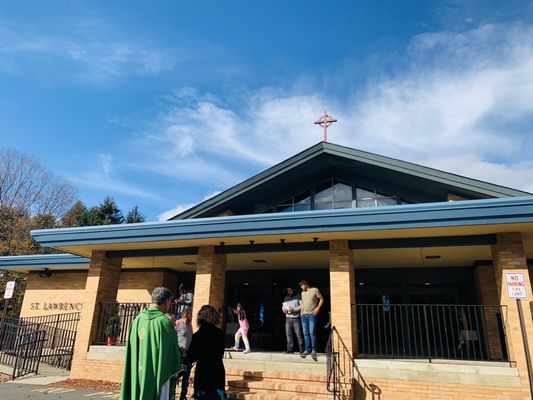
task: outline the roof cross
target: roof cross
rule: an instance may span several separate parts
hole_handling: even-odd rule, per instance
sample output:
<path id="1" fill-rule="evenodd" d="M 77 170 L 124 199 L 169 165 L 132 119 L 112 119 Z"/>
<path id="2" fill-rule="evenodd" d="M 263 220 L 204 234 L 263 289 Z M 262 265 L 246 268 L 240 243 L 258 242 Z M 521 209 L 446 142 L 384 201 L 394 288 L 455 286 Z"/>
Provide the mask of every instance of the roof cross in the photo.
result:
<path id="1" fill-rule="evenodd" d="M 327 114 L 327 110 L 325 110 L 324 115 L 319 118 L 318 120 L 313 123 L 316 125 L 320 125 L 324 130 L 324 142 L 327 142 L 327 128 L 333 124 L 335 122 L 337 122 L 337 119 L 333 118 L 331 115 Z"/>

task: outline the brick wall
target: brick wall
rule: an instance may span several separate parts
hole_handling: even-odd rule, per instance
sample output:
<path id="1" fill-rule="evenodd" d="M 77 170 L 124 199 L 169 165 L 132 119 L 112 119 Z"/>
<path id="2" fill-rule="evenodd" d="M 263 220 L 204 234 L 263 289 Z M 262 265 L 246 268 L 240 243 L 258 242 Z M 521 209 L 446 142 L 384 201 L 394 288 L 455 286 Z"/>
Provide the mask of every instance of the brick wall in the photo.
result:
<path id="1" fill-rule="evenodd" d="M 334 346 L 334 351 L 339 352 L 341 373 L 342 377 L 348 379 L 352 378 L 352 360 L 357 350 L 356 320 L 354 310 L 351 306 L 355 304 L 355 293 L 354 270 L 353 255 L 346 240 L 329 241 L 330 290 L 331 302 L 331 321 L 336 330 L 333 340 Z"/>
<path id="2" fill-rule="evenodd" d="M 492 265 L 476 265 L 474 272 L 478 302 L 479 305 L 494 306 L 499 305 L 500 301 L 499 295 L 496 283 L 494 268 Z M 499 310 L 497 307 L 491 308 L 490 307 L 483 310 L 484 322 L 487 333 L 487 342 L 485 345 L 489 355 L 494 359 L 501 359 L 502 353 L 496 315 Z"/>
<path id="3" fill-rule="evenodd" d="M 27 285 L 21 310 L 21 317 L 29 317 L 70 312 L 79 312 L 83 308 L 84 296 L 84 292 L 87 275 L 86 271 L 78 272 L 53 272 L 51 276 L 47 278 L 39 277 L 39 273 L 30 273 L 27 277 Z"/>
<path id="4" fill-rule="evenodd" d="M 119 285 L 121 269 L 122 259 L 109 259 L 105 257 L 105 251 L 93 251 L 91 257 L 91 261 L 87 277 L 86 286 L 84 293 L 84 297 L 85 301 L 78 326 L 78 330 L 74 352 L 71 373 L 71 377 L 76 378 L 85 378 L 83 371 L 83 367 L 87 363 L 86 358 L 87 352 L 95 337 L 97 324 L 99 316 L 99 310 L 98 303 L 103 302 L 115 301 Z"/>
<path id="5" fill-rule="evenodd" d="M 196 316 L 201 306 L 208 304 L 220 310 L 224 305 L 225 285 L 226 259 L 226 254 L 216 254 L 214 246 L 200 246 L 198 252 L 197 267 L 194 292 L 193 316 Z M 194 317 L 193 320 L 194 329 L 196 329 L 196 322 Z"/>
<path id="6" fill-rule="evenodd" d="M 355 400 L 416 400 L 420 399 L 443 400 L 463 400 L 467 399 L 500 400 L 530 400 L 529 390 L 522 388 L 514 388 L 456 384 L 438 383 L 420 381 L 383 379 L 378 379 L 366 380 L 359 378 L 356 384 L 355 391 Z"/>
<path id="7" fill-rule="evenodd" d="M 520 233 L 503 233 L 497 235 L 497 244 L 492 246 L 492 250 L 496 283 L 500 304 L 506 306 L 507 312 L 505 323 L 510 355 L 511 359 L 516 362 L 522 383 L 522 388 L 529 388 L 528 376 L 525 353 L 519 320 L 518 311 L 516 300 L 508 297 L 506 287 L 505 272 L 518 272 L 524 274 L 525 281 L 528 298 L 522 301 L 525 327 L 529 343 L 533 343 L 533 323 L 530 305 L 532 293 L 531 285 L 522 238 Z"/>
<path id="8" fill-rule="evenodd" d="M 21 310 L 21 317 L 28 317 L 69 312 L 79 312 L 83 307 L 85 294 L 84 293 L 87 277 L 87 271 L 72 271 L 58 272 L 54 271 L 50 277 L 46 278 L 39 277 L 38 273 L 29 273 L 27 279 L 27 285 Z M 150 302 L 152 290 L 158 286 L 167 286 L 174 294 L 177 289 L 177 274 L 169 271 L 156 270 L 152 272 L 143 270 L 138 271 L 130 270 L 123 270 L 120 275 L 120 279 L 117 297 L 117 302 Z"/>

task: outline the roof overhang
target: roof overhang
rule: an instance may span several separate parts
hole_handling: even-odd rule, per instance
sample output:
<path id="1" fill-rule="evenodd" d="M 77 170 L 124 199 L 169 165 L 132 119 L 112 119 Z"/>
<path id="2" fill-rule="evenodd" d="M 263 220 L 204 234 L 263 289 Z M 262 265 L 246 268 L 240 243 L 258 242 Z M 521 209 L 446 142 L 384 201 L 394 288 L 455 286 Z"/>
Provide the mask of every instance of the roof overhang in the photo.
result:
<path id="1" fill-rule="evenodd" d="M 154 223 L 130 224 L 42 230 L 31 231 L 34 239 L 42 245 L 81 255 L 90 256 L 90 251 L 98 249 L 111 250 L 145 248 L 188 247 L 208 244 L 217 245 L 222 241 L 228 244 L 242 244 L 254 239 L 256 243 L 271 243 L 283 238 L 293 242 L 308 241 L 317 236 L 321 241 L 339 238 L 352 239 L 372 239 L 378 235 L 382 238 L 451 235 L 487 234 L 512 230 L 533 231 L 533 196 L 526 197 L 394 206 L 374 208 L 300 212 L 221 217 L 169 221 Z M 459 232 L 456 227 L 463 227 Z"/>
<path id="2" fill-rule="evenodd" d="M 91 261 L 87 258 L 69 254 L 39 254 L 35 255 L 15 256 L 8 256 L 0 257 L 0 269 L 11 271 L 20 272 L 38 271 L 44 269 L 65 270 L 88 269 Z"/>

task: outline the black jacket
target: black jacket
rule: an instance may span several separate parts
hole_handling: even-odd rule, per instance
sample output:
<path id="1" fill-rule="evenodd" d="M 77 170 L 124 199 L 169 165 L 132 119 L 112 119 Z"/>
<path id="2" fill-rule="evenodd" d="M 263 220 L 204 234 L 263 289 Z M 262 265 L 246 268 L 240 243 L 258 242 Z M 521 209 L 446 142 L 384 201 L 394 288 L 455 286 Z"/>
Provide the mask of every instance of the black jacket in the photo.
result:
<path id="1" fill-rule="evenodd" d="M 196 362 L 196 367 L 194 379 L 194 386 L 195 390 L 202 390 L 225 389 L 225 371 L 223 363 L 223 357 L 225 349 L 224 335 L 222 330 L 213 325 L 205 324 L 198 329 L 193 335 L 190 347 L 187 353 L 187 362 Z"/>

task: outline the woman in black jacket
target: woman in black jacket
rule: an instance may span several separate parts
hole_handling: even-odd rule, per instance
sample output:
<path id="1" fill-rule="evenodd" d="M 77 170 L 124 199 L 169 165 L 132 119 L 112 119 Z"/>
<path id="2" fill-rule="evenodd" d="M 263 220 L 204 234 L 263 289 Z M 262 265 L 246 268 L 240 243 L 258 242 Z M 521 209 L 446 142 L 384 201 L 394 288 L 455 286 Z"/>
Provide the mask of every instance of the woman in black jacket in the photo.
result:
<path id="1" fill-rule="evenodd" d="M 196 368 L 194 376 L 194 400 L 227 400 L 225 389 L 225 371 L 222 359 L 225 351 L 225 347 L 223 331 L 216 326 L 220 318 L 220 314 L 212 306 L 203 305 L 198 313 L 197 320 L 197 324 L 199 328 L 193 335 L 190 347 L 187 353 L 188 361 L 196 363 Z"/>

